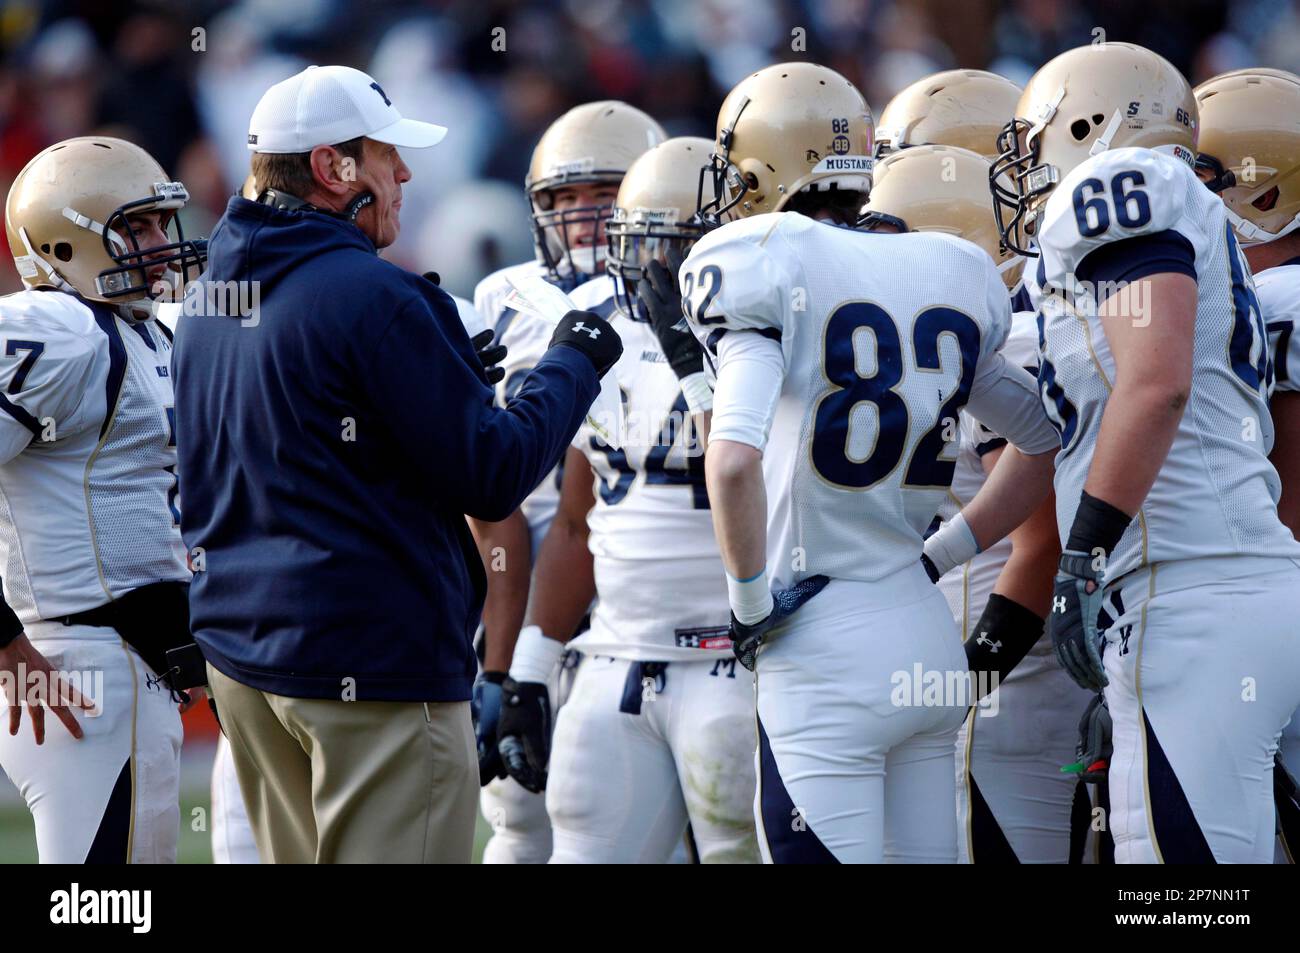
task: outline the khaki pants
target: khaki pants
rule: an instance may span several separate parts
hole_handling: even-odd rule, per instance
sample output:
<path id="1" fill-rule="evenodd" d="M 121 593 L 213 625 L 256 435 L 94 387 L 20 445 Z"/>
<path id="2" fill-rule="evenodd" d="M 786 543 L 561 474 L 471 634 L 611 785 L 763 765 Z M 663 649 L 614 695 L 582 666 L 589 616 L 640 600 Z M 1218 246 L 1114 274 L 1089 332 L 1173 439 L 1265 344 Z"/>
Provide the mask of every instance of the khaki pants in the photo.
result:
<path id="1" fill-rule="evenodd" d="M 207 672 L 223 729 L 227 736 L 260 856 L 266 863 L 470 863 L 477 815 L 478 776 L 476 747 L 467 702 L 433 703 L 361 702 L 293 698 L 256 690 L 230 679 L 208 664 Z"/>

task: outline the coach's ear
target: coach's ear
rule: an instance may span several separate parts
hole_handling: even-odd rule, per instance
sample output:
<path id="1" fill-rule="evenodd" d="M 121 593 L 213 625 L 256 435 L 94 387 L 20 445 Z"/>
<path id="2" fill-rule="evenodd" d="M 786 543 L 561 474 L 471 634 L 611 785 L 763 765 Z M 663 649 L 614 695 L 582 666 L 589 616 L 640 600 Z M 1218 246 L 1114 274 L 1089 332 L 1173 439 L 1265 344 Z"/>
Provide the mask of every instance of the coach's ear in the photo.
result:
<path id="1" fill-rule="evenodd" d="M 356 170 L 355 165 L 359 160 L 349 159 L 333 146 L 323 145 L 312 149 L 309 157 L 313 181 L 316 188 L 331 195 L 343 197 L 356 189 Z"/>

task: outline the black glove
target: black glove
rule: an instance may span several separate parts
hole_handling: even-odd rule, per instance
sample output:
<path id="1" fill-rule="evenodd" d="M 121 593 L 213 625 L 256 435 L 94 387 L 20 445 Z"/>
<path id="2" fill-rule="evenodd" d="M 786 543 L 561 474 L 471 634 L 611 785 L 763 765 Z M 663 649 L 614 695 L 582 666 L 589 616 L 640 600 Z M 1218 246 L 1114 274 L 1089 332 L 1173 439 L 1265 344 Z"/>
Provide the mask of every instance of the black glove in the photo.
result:
<path id="1" fill-rule="evenodd" d="M 602 377 L 618 360 L 623 350 L 621 339 L 611 325 L 593 312 L 574 310 L 565 314 L 558 324 L 549 343 L 549 347 L 564 346 L 571 347 L 583 353 L 592 362 L 598 377 Z"/>
<path id="2" fill-rule="evenodd" d="M 1098 630 L 1097 621 L 1103 598 L 1100 573 L 1094 566 L 1094 556 L 1085 552 L 1066 550 L 1061 556 L 1058 573 L 1055 578 L 1052 605 L 1048 626 L 1059 663 L 1082 688 L 1099 691 L 1109 683 L 1101 661 L 1101 635 Z"/>
<path id="3" fill-rule="evenodd" d="M 507 676 L 502 685 L 502 705 L 498 729 L 498 751 L 509 775 L 530 792 L 538 793 L 544 790 L 546 785 L 552 726 L 551 710 L 547 686 L 539 682 L 518 683 Z"/>
<path id="4" fill-rule="evenodd" d="M 703 350 L 685 322 L 677 279 L 682 260 L 681 253 L 671 246 L 668 251 L 668 266 L 653 259 L 645 269 L 644 276 L 637 286 L 637 294 L 666 358 L 680 380 L 703 371 Z"/>
<path id="5" fill-rule="evenodd" d="M 773 611 L 761 621 L 749 625 L 739 622 L 732 613 L 730 621 L 730 636 L 735 656 L 746 669 L 752 672 L 755 668 L 757 651 L 763 642 L 767 632 L 779 622 L 788 617 L 825 587 L 830 580 L 826 575 L 813 575 L 790 588 L 773 593 Z"/>
<path id="6" fill-rule="evenodd" d="M 507 349 L 504 345 L 494 344 L 494 332 L 489 328 L 472 337 L 471 343 L 482 366 L 488 383 L 495 384 L 503 378 L 505 373 L 504 369 L 498 366 L 504 359 L 507 353 Z"/>
<path id="7" fill-rule="evenodd" d="M 473 685 L 471 704 L 471 713 L 475 731 L 480 771 L 480 785 L 487 785 L 493 778 L 506 778 L 506 771 L 497 746 L 497 736 L 502 704 L 502 684 L 507 676 L 502 672 L 482 672 Z"/>
<path id="8" fill-rule="evenodd" d="M 1076 763 L 1061 768 L 1062 772 L 1075 773 L 1086 783 L 1100 783 L 1105 781 L 1110 759 L 1113 755 L 1112 732 L 1112 720 L 1103 694 L 1096 694 L 1079 721 L 1079 738 L 1076 748 Z"/>

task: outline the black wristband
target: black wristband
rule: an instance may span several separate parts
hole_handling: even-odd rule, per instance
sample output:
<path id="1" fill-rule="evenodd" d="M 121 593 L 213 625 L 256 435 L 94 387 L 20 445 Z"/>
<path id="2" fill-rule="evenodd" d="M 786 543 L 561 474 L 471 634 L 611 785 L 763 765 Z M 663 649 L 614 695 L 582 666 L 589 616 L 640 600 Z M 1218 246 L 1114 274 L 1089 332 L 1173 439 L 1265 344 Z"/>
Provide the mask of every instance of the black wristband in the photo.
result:
<path id="1" fill-rule="evenodd" d="M 23 625 L 11 608 L 0 600 L 0 649 L 7 648 L 24 630 Z"/>
<path id="2" fill-rule="evenodd" d="M 1099 548 L 1109 557 L 1133 519 L 1107 502 L 1093 497 L 1085 491 L 1081 493 L 1080 501 L 1066 546 L 1067 550 L 1090 554 Z"/>
<path id="3" fill-rule="evenodd" d="M 964 644 L 969 669 L 975 673 L 996 673 L 999 680 L 1006 677 L 1024 657 L 1043 634 L 1045 621 L 1029 609 L 1002 595 L 993 592 L 972 634 Z"/>
<path id="4" fill-rule="evenodd" d="M 501 671 L 484 671 L 482 674 L 483 681 L 499 685 L 503 683 L 506 678 L 508 673 Z"/>

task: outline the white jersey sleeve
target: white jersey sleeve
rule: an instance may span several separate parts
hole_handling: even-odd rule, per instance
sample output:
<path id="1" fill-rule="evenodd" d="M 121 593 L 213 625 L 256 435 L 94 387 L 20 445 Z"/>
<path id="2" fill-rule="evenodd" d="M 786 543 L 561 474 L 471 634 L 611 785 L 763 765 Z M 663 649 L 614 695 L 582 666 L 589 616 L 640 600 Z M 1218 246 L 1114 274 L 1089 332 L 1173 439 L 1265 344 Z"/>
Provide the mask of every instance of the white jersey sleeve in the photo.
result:
<path id="1" fill-rule="evenodd" d="M 1160 236 L 1161 258 L 1175 245 L 1189 259 L 1198 284 L 1191 392 L 1169 452 L 1142 507 L 1110 557 L 1108 580 L 1150 563 L 1183 559 L 1252 555 L 1297 557 L 1300 547 L 1276 515 L 1281 483 L 1267 458 L 1274 438 L 1266 399 L 1271 386 L 1268 334 L 1248 266 L 1229 224 L 1222 201 L 1201 184 L 1190 166 L 1167 154 L 1126 147 L 1092 157 L 1070 172 L 1049 199 L 1039 240 L 1042 256 L 1036 278 L 1043 291 L 1039 307 L 1040 391 L 1045 409 L 1062 435 L 1055 480 L 1058 524 L 1063 544 L 1072 525 L 1116 376 L 1116 366 L 1097 311 L 1098 299 L 1115 291 L 1100 284 L 1071 281 L 1083 261 L 1103 247 L 1140 235 Z M 1131 254 L 1129 245 L 1110 249 L 1112 274 L 1130 267 L 1120 253 Z M 1141 284 L 1128 294 L 1142 294 Z"/>
<path id="2" fill-rule="evenodd" d="M 1277 391 L 1300 391 L 1300 336 L 1294 333 L 1300 321 L 1300 259 L 1259 272 L 1254 278 L 1259 302 L 1267 327 L 1274 372 L 1274 384 Z"/>
<path id="3" fill-rule="evenodd" d="M 47 442 L 85 427 L 78 411 L 82 406 L 95 356 L 94 341 L 87 334 L 85 311 L 72 297 L 60 293 L 26 292 L 0 299 L 0 411 L 0 463 L 9 461 L 32 441 Z"/>

